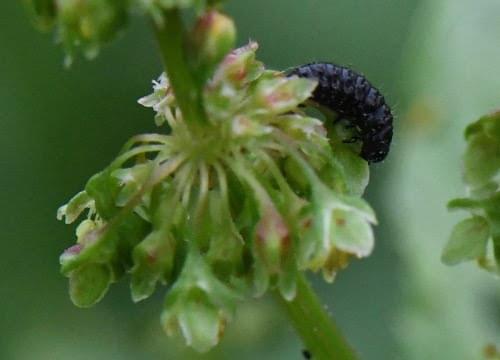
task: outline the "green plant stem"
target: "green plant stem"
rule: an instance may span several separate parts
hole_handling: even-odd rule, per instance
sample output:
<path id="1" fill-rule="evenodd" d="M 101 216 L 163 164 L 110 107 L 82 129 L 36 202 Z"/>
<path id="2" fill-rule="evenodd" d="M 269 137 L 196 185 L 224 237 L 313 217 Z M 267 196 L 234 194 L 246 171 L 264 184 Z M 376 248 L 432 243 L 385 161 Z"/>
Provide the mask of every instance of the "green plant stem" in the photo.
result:
<path id="1" fill-rule="evenodd" d="M 173 88 L 179 108 L 181 109 L 184 119 L 188 124 L 201 123 L 205 122 L 206 116 L 203 105 L 202 94 L 202 86 L 197 83 L 193 75 L 193 71 L 190 67 L 186 51 L 186 34 L 184 25 L 178 9 L 164 11 L 163 24 L 155 23 L 155 31 L 162 58 L 170 83 Z"/>
<path id="2" fill-rule="evenodd" d="M 347 342 L 333 321 L 303 274 L 299 274 L 297 282 L 297 293 L 295 298 L 291 301 L 286 301 L 279 293 L 275 293 L 278 300 L 287 313 L 296 330 L 302 339 L 307 349 L 311 354 L 313 360 L 354 360 L 358 358 L 354 351 Z"/>

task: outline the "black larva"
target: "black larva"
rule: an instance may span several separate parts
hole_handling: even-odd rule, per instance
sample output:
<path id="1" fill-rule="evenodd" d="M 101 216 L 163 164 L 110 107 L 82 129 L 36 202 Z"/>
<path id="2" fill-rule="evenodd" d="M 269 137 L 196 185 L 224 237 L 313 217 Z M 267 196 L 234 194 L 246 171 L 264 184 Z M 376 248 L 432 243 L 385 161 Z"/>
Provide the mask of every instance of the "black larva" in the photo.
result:
<path id="1" fill-rule="evenodd" d="M 318 85 L 310 100 L 337 113 L 340 118 L 346 119 L 357 128 L 362 145 L 360 155 L 370 163 L 382 161 L 388 153 L 393 135 L 393 117 L 390 109 L 380 91 L 368 82 L 365 77 L 348 68 L 330 63 L 312 63 L 299 66 L 288 72 L 288 76 L 296 75 L 300 77 L 318 79 Z"/>

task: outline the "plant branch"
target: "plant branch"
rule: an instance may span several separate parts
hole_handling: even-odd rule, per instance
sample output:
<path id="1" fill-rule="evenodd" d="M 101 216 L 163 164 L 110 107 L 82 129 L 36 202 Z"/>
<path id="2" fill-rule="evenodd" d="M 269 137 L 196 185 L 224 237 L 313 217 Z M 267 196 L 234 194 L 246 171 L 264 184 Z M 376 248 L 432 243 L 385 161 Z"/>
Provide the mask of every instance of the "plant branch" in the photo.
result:
<path id="1" fill-rule="evenodd" d="M 275 294 L 280 304 L 286 311 L 289 318 L 314 360 L 356 360 L 358 357 L 338 329 L 328 313 L 323 306 L 312 288 L 303 274 L 299 273 L 297 281 L 297 293 L 295 298 L 291 301 L 285 300 L 277 291 Z"/>
<path id="2" fill-rule="evenodd" d="M 155 22 L 155 32 L 164 65 L 178 104 L 182 112 L 184 118 L 188 124 L 199 123 L 205 122 L 206 116 L 203 105 L 202 94 L 202 86 L 196 82 L 192 70 L 189 65 L 189 60 L 186 51 L 186 34 L 184 25 L 178 9 L 164 11 L 163 22 L 159 23 Z"/>

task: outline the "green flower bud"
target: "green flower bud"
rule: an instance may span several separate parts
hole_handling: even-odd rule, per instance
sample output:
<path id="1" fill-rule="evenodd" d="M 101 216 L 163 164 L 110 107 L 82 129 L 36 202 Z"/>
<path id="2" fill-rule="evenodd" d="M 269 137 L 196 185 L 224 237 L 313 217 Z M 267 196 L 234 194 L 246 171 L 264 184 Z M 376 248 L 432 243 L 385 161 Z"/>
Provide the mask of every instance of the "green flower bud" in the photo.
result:
<path id="1" fill-rule="evenodd" d="M 290 255 L 292 244 L 290 236 L 290 232 L 284 220 L 277 210 L 273 207 L 268 207 L 265 211 L 263 216 L 257 225 L 254 243 L 256 254 L 264 264 L 268 272 L 272 275 L 277 274 L 282 270 L 283 264 Z"/>
<path id="2" fill-rule="evenodd" d="M 230 51 L 234 46 L 236 35 L 235 27 L 233 21 L 228 17 L 214 10 L 212 10 L 199 17 L 190 35 L 190 49 L 193 56 L 193 67 L 196 71 L 199 81 L 203 83 L 207 78 L 211 76 L 215 68 L 220 62 Z"/>
<path id="3" fill-rule="evenodd" d="M 98 225 L 94 222 L 90 222 L 86 219 L 77 229 L 78 240 L 76 245 L 71 247 L 64 251 L 60 257 L 61 271 L 65 276 L 70 276 L 72 271 L 89 263 L 110 263 L 117 254 L 117 250 L 116 245 L 118 240 L 116 232 L 110 231 L 106 231 L 106 225 Z"/>
<path id="4" fill-rule="evenodd" d="M 486 256 L 487 252 L 487 244 L 490 237 L 490 227 L 487 220 L 483 217 L 479 216 L 475 216 L 461 221 L 454 227 L 450 238 L 443 251 L 441 259 L 445 264 L 452 265 Z"/>
<path id="5" fill-rule="evenodd" d="M 102 264 L 87 264 L 71 272 L 69 278 L 70 296 L 72 301 L 76 306 L 83 307 L 90 307 L 99 301 L 106 293 L 112 280 L 112 273 L 108 265 Z"/>
<path id="6" fill-rule="evenodd" d="M 154 92 L 151 94 L 143 97 L 138 100 L 138 103 L 146 107 L 151 107 L 157 113 L 155 117 L 155 125 L 160 126 L 167 122 L 171 128 L 175 126 L 175 118 L 173 112 L 176 105 L 174 93 L 164 72 L 160 77 L 155 81 L 153 81 L 153 88 Z"/>
<path id="7" fill-rule="evenodd" d="M 181 274 L 165 300 L 165 306 L 162 316 L 162 323 L 168 335 L 180 330 L 185 338 L 188 345 L 201 352 L 207 351 L 217 344 L 224 331 L 226 324 L 231 317 L 237 300 L 240 299 L 240 295 L 217 279 L 196 249 L 191 249 Z"/>
<path id="8" fill-rule="evenodd" d="M 57 5 L 59 28 L 59 35 L 70 56 L 74 50 L 81 47 L 87 56 L 91 57 L 95 55 L 100 46 L 114 37 L 118 31 L 124 27 L 128 16 L 128 2 L 123 0 L 55 0 Z"/>
<path id="9" fill-rule="evenodd" d="M 221 91 L 222 86 L 233 88 L 236 91 L 247 85 L 261 76 L 264 71 L 264 67 L 262 63 L 255 60 L 255 53 L 258 48 L 258 44 L 255 42 L 250 42 L 249 44 L 240 48 L 234 50 L 229 53 L 217 69 L 214 76 L 213 83 L 209 84 L 209 90 L 216 93 Z"/>
<path id="10" fill-rule="evenodd" d="M 193 8 L 196 14 L 216 7 L 223 1 L 219 0 L 23 0 L 36 26 L 43 30 L 48 30 L 56 25 L 58 40 L 61 41 L 68 55 L 66 60 L 69 65 L 76 51 L 81 51 L 89 58 L 95 56 L 102 45 L 115 37 L 118 31 L 123 28 L 131 11 L 140 9 L 152 18 L 159 26 L 163 26 L 165 10 Z M 199 44 L 201 50 L 206 53 L 206 58 L 198 65 L 218 64 L 216 58 L 220 59 L 234 46 L 234 27 L 230 19 L 219 15 L 217 21 L 212 23 L 209 16 L 202 16 L 210 21 L 200 21 L 211 26 L 207 27 L 202 24 L 196 32 L 213 34 Z M 207 14 L 217 13 L 213 10 Z M 214 69 L 206 68 L 207 72 Z M 199 76 L 205 76 L 202 72 Z"/>
<path id="11" fill-rule="evenodd" d="M 176 241 L 166 228 L 167 231 L 158 230 L 151 233 L 140 243 L 133 249 L 133 256 L 134 266 L 131 271 L 131 289 L 133 301 L 138 302 L 150 296 L 154 291 L 158 282 L 165 283 L 169 280 L 174 266 Z"/>
<path id="12" fill-rule="evenodd" d="M 43 30 L 48 30 L 54 25 L 56 18 L 56 9 L 55 0 L 25 0 L 28 9 L 32 15 L 36 26 Z"/>

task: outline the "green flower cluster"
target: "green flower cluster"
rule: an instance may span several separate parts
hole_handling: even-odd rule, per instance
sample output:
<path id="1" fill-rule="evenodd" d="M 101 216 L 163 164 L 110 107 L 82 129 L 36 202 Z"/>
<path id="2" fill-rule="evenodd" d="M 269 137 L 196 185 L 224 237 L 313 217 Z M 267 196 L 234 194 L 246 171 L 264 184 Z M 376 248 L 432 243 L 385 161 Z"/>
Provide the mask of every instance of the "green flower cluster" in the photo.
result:
<path id="1" fill-rule="evenodd" d="M 156 111 L 155 122 L 164 130 L 162 134 L 139 135 L 131 139 L 112 163 L 89 180 L 84 190 L 59 209 L 58 217 L 70 224 L 86 211 L 86 217 L 77 228 L 77 243 L 61 255 L 62 273 L 69 277 L 71 298 L 77 306 L 91 306 L 102 298 L 111 283 L 125 275 L 130 276 L 132 299 L 137 302 L 149 297 L 160 283 L 168 286 L 161 322 L 168 333 L 181 330 L 188 344 L 203 352 L 216 345 L 238 301 L 247 297 L 260 296 L 270 289 L 277 289 L 286 300 L 295 298 L 297 274 L 304 270 L 321 271 L 329 282 L 353 257 L 360 258 L 370 255 L 374 245 L 372 226 L 376 221 L 373 211 L 361 197 L 368 180 L 368 165 L 349 145 L 343 143 L 334 128 L 327 131 L 320 120 L 307 115 L 299 106 L 310 97 L 317 83 L 307 79 L 286 76 L 280 72 L 268 70 L 255 58 L 257 43 L 252 43 L 228 53 L 202 90 L 203 102 L 208 121 L 202 122 L 185 122 L 167 77 L 163 74 L 154 84 L 154 92 L 138 101 Z"/>
<path id="2" fill-rule="evenodd" d="M 470 216 L 456 225 L 447 244 L 444 249 L 442 256 L 442 261 L 450 265 L 475 259 L 482 268 L 495 273 L 500 273 L 499 265 L 500 259 L 500 127 L 500 111 L 483 117 L 468 126 L 465 131 L 465 136 L 467 143 L 467 148 L 464 157 L 464 180 L 467 186 L 467 197 L 455 199 L 449 202 L 448 208 L 452 210 L 460 209 L 470 212 Z"/>
<path id="3" fill-rule="evenodd" d="M 115 38 L 118 33 L 125 28 L 130 14 L 135 13 L 145 13 L 149 15 L 158 23 L 163 23 L 163 11 L 176 8 L 187 8 L 192 7 L 200 13 L 207 6 L 215 5 L 221 1 L 199 0 L 24 0 L 31 15 L 36 25 L 43 30 L 56 29 L 56 38 L 63 46 L 67 54 L 66 63 L 70 64 L 76 52 L 81 51 L 86 57 L 91 58 L 96 56 L 100 47 Z"/>

